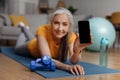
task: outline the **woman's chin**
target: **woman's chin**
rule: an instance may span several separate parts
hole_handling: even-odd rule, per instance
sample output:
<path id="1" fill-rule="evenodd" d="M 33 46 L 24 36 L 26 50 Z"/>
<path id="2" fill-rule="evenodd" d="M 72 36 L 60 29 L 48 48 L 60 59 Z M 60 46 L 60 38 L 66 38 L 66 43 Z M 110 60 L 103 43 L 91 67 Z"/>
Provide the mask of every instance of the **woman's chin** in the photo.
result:
<path id="1" fill-rule="evenodd" d="M 61 35 L 57 35 L 56 38 L 59 39 L 63 38 L 63 36 Z"/>

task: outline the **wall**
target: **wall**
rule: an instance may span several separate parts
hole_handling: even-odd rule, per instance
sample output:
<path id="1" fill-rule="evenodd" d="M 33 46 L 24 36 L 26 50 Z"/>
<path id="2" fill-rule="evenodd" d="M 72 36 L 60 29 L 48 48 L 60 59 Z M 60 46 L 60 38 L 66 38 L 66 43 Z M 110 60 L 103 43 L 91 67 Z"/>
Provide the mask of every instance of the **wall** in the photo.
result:
<path id="1" fill-rule="evenodd" d="M 36 12 L 39 2 L 39 0 L 6 0 L 6 5 L 5 12 L 9 14 L 35 14 L 38 12 Z M 58 0 L 48 0 L 49 2 L 49 6 L 50 8 L 55 9 L 56 7 L 56 3 L 57 5 Z"/>
<path id="2" fill-rule="evenodd" d="M 97 16 L 101 17 L 102 16 L 103 17 L 107 15 L 111 15 L 111 13 L 116 11 L 120 11 L 120 0 L 70 0 L 72 1 L 68 0 L 65 0 L 65 2 L 67 5 L 68 6 L 73 5 L 74 7 L 78 9 L 79 10 L 75 13 L 78 14 L 92 14 L 93 16 Z"/>
<path id="3" fill-rule="evenodd" d="M 111 13 L 116 11 L 120 11 L 120 0 L 65 0 L 66 5 L 67 7 L 71 5 L 72 5 L 79 10 L 75 13 L 78 14 L 87 14 L 85 15 L 92 14 L 94 16 L 103 16 L 103 17 L 107 15 L 111 15 Z M 25 10 L 23 6 L 25 5 L 21 2 L 26 2 L 24 1 L 28 2 L 27 1 L 31 3 L 33 2 L 33 3 L 37 4 L 37 1 L 39 0 L 12 0 L 10 1 L 11 0 L 6 0 L 7 2 L 9 1 L 10 3 L 9 2 L 9 7 L 7 7 L 6 12 L 9 13 L 17 13 L 22 14 L 26 12 L 24 12 Z M 49 0 L 49 5 L 51 8 L 55 8 L 56 6 L 56 4 L 58 0 Z M 28 13 L 30 12 L 29 10 Z M 13 3 L 14 1 L 14 5 Z"/>
<path id="4" fill-rule="evenodd" d="M 38 4 L 38 0 L 6 0 L 6 13 L 11 14 L 31 14 L 35 13 L 35 11 L 37 8 Z"/>
<path id="5" fill-rule="evenodd" d="M 49 7 L 53 9 L 56 9 L 56 7 L 58 0 L 48 0 L 49 2 Z"/>

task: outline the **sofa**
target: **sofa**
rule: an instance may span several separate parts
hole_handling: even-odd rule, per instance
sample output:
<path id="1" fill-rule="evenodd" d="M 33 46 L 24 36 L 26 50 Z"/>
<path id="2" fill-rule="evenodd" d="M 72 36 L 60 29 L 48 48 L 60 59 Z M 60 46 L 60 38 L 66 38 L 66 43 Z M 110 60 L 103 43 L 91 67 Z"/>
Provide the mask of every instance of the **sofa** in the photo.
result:
<path id="1" fill-rule="evenodd" d="M 48 24 L 50 19 L 50 15 L 52 14 L 31 14 L 19 15 L 13 14 L 15 15 L 11 14 L 11 15 L 9 13 L 9 15 L 7 14 L 0 13 L 0 40 L 17 40 L 18 37 L 21 31 L 19 27 L 17 27 L 14 23 L 14 21 L 23 22 L 27 22 L 27 24 L 30 28 L 30 31 L 35 35 L 36 30 L 38 26 L 45 24 Z M 88 19 L 92 17 L 92 15 L 84 15 L 80 14 L 78 15 L 73 15 L 74 21 L 74 25 L 71 29 L 72 31 L 77 32 L 78 29 L 76 28 L 78 27 L 77 24 L 79 23 L 76 23 L 80 20 L 84 20 Z M 12 16 L 10 15 L 14 16 L 14 19 L 13 19 L 10 17 Z M 22 16 L 22 20 L 21 18 Z"/>

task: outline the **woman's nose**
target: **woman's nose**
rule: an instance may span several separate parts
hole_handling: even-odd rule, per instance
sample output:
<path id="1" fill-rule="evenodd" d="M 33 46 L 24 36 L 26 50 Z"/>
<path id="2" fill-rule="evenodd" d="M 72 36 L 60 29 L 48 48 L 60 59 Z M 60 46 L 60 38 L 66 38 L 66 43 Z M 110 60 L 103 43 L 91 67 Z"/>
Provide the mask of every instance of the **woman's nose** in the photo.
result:
<path id="1" fill-rule="evenodd" d="M 63 26 L 61 25 L 59 25 L 59 30 L 60 32 L 63 28 Z"/>

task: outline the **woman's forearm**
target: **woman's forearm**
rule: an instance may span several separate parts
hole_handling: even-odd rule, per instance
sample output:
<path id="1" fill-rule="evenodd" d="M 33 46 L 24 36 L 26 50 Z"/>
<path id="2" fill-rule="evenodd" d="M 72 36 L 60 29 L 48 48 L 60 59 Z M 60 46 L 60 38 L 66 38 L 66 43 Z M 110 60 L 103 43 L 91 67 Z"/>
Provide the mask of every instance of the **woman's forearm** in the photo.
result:
<path id="1" fill-rule="evenodd" d="M 57 68 L 64 70 L 65 70 L 69 71 L 71 66 L 67 64 L 66 64 L 54 59 L 52 59 L 55 63 Z"/>
<path id="2" fill-rule="evenodd" d="M 74 64 L 78 63 L 81 59 L 81 52 L 77 53 L 74 52 L 70 59 L 71 63 Z"/>
<path id="3" fill-rule="evenodd" d="M 68 71 L 69 72 L 73 74 L 74 75 L 79 75 L 84 74 L 84 70 L 82 66 L 78 65 L 71 65 L 65 64 L 57 60 L 54 60 L 53 58 L 53 60 L 55 63 L 57 67 L 57 68 Z"/>

